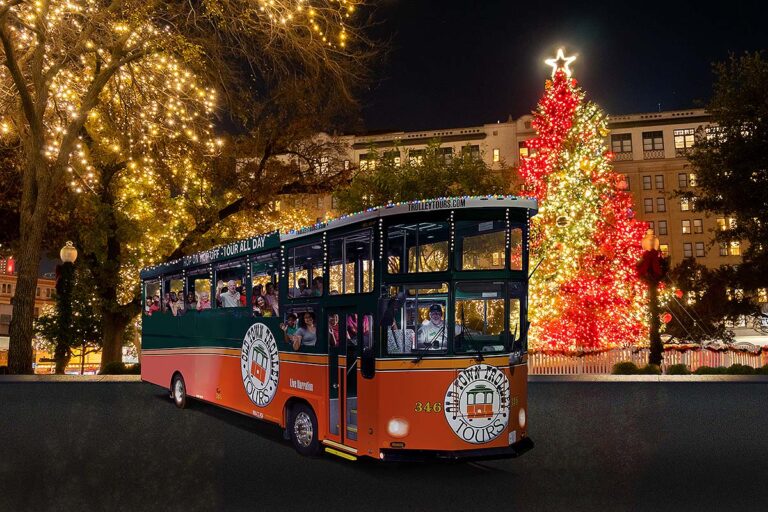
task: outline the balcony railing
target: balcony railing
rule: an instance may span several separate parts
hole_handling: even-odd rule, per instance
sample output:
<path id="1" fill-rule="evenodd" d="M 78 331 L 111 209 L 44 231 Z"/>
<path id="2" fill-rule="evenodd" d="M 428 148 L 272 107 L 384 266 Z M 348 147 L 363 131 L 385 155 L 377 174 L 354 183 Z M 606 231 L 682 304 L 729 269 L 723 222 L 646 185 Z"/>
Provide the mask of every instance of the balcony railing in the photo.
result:
<path id="1" fill-rule="evenodd" d="M 691 150 L 691 148 L 677 148 L 676 147 L 675 152 L 676 157 L 687 157 Z"/>
<path id="2" fill-rule="evenodd" d="M 628 151 L 624 152 L 615 152 L 614 155 L 614 161 L 628 161 L 633 160 L 633 155 L 632 151 Z"/>
<path id="3" fill-rule="evenodd" d="M 645 150 L 643 153 L 643 157 L 645 160 L 656 159 L 663 159 L 664 157 L 664 151 L 663 149 L 660 149 L 656 150 Z"/>

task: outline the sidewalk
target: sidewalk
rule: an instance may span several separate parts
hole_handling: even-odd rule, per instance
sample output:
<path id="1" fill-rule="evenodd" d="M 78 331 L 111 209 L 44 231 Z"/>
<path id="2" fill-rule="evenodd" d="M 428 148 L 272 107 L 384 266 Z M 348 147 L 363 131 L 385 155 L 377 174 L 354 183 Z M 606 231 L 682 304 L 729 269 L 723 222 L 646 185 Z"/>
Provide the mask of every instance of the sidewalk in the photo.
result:
<path id="1" fill-rule="evenodd" d="M 100 382 L 141 382 L 141 375 L 0 375 L 0 384 L 8 382 Z"/>
<path id="2" fill-rule="evenodd" d="M 768 375 L 609 375 L 529 375 L 528 382 L 536 383 L 543 382 L 691 382 L 733 382 L 768 383 Z M 10 382 L 141 382 L 141 375 L 91 375 L 87 376 L 73 375 L 0 375 L 0 384 Z"/>

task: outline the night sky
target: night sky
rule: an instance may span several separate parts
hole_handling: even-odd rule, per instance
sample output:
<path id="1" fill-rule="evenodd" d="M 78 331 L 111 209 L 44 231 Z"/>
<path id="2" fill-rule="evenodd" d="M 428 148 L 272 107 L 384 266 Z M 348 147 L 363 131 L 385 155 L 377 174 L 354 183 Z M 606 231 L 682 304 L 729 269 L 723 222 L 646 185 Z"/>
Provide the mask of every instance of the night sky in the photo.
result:
<path id="1" fill-rule="evenodd" d="M 533 110 L 551 70 L 542 60 L 553 57 L 558 46 L 566 47 L 566 53 L 579 55 L 572 69 L 591 100 L 597 101 L 608 113 L 619 114 L 691 108 L 709 97 L 712 81 L 711 62 L 726 59 L 730 53 L 768 49 L 765 9 L 756 1 L 705 2 L 651 1 L 574 2 L 490 0 L 461 1 L 408 0 L 379 0 L 376 17 L 381 23 L 375 29 L 375 37 L 391 39 L 391 50 L 385 62 L 375 69 L 375 80 L 362 97 L 364 123 L 368 130 L 414 130 L 467 126 L 506 120 L 510 114 L 516 118 Z"/>

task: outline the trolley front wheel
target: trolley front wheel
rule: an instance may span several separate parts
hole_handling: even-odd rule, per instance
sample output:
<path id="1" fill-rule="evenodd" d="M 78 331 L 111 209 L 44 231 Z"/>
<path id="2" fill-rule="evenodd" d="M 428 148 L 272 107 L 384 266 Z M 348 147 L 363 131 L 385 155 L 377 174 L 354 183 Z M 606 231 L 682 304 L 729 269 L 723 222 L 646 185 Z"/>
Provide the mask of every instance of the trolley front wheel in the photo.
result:
<path id="1" fill-rule="evenodd" d="M 183 378 L 180 374 L 176 374 L 172 379 L 171 392 L 171 397 L 175 404 L 178 408 L 182 409 L 186 407 L 187 399 L 186 388 L 185 383 Z"/>

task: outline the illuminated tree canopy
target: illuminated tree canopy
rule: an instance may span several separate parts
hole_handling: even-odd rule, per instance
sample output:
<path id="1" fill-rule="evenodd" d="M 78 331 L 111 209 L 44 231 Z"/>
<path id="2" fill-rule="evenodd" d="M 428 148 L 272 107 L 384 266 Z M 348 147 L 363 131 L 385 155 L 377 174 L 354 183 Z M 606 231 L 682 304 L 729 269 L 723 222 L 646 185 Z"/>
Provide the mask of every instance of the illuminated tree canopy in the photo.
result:
<path id="1" fill-rule="evenodd" d="M 535 113 L 533 123 L 537 136 L 526 143 L 532 156 L 523 159 L 520 169 L 525 193 L 539 200 L 539 214 L 533 218 L 531 246 L 531 267 L 539 263 L 530 283 L 530 335 L 532 348 L 571 351 L 606 348 L 640 342 L 647 334 L 645 316 L 645 287 L 636 275 L 635 266 L 641 255 L 640 242 L 647 226 L 634 218 L 625 178 L 613 171 L 604 139 L 608 134 L 606 117 L 596 104 L 584 100 L 585 93 L 563 69 L 556 69 L 552 80 L 546 82 L 546 89 Z"/>

